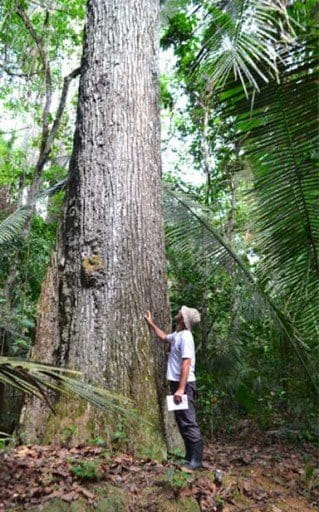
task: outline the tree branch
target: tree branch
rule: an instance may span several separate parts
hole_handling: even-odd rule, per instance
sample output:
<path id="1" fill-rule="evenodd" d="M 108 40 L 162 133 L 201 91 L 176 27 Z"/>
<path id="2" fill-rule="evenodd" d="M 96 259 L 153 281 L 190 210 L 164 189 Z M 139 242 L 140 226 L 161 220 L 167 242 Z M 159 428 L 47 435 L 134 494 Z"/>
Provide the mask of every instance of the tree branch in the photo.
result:
<path id="1" fill-rule="evenodd" d="M 47 142 L 47 147 L 48 151 L 50 151 L 58 130 L 63 112 L 65 107 L 68 92 L 71 81 L 75 78 L 80 75 L 81 69 L 82 68 L 78 67 L 65 77 L 64 76 L 64 81 L 62 89 L 61 95 L 54 122 L 50 133 Z"/>
<path id="2" fill-rule="evenodd" d="M 25 78 L 29 79 L 32 76 L 40 74 L 38 72 L 30 73 L 31 74 L 23 73 L 18 73 L 9 69 L 9 68 L 3 65 L 0 65 L 0 66 L 5 73 L 10 76 L 15 77 L 21 78 Z"/>
<path id="3" fill-rule="evenodd" d="M 17 9 L 17 13 L 18 15 L 21 19 L 30 34 L 32 38 L 35 42 L 39 51 L 44 68 L 45 71 L 48 66 L 48 64 L 45 51 L 43 46 L 42 44 L 42 40 L 37 34 L 31 22 L 31 21 L 26 12 L 20 5 Z"/>
<path id="4" fill-rule="evenodd" d="M 42 2 L 38 2 L 34 0 L 29 0 L 30 3 L 37 6 L 41 7 L 43 9 L 44 7 L 47 11 L 54 12 L 61 12 L 71 16 L 71 13 L 68 11 L 64 9 L 53 7 L 49 6 Z"/>
<path id="5" fill-rule="evenodd" d="M 52 90 L 51 71 L 43 43 L 43 35 L 41 38 L 35 30 L 27 14 L 23 8 L 19 5 L 17 12 L 36 44 L 43 65 L 45 76 L 45 102 L 42 117 L 42 134 L 40 151 L 36 165 L 34 177 L 29 194 L 29 199 L 32 199 L 38 192 L 40 185 L 42 171 L 50 153 L 60 125 L 67 98 L 70 82 L 80 74 L 81 67 L 77 68 L 64 78 L 60 99 L 54 122 L 50 131 L 49 122 L 49 116 L 52 99 Z M 48 23 L 48 12 L 43 26 L 46 27 Z"/>
<path id="6" fill-rule="evenodd" d="M 43 169 L 42 159 L 42 155 L 45 150 L 49 133 L 49 116 L 52 99 L 52 85 L 50 65 L 43 45 L 42 38 L 37 33 L 33 26 L 29 17 L 25 10 L 20 6 L 18 6 L 17 13 L 36 44 L 43 66 L 45 77 L 45 102 L 42 117 L 42 134 L 40 152 L 39 158 L 35 170 L 34 182 L 37 182 Z"/>
<path id="7" fill-rule="evenodd" d="M 41 149 L 36 168 L 38 172 L 32 184 L 30 189 L 29 198 L 31 199 L 39 192 L 41 173 L 50 153 L 59 128 L 61 120 L 65 107 L 68 92 L 71 81 L 75 78 L 80 74 L 81 68 L 79 67 L 74 70 L 68 75 L 64 79 L 61 95 L 54 122 L 46 140 L 45 148 Z"/>

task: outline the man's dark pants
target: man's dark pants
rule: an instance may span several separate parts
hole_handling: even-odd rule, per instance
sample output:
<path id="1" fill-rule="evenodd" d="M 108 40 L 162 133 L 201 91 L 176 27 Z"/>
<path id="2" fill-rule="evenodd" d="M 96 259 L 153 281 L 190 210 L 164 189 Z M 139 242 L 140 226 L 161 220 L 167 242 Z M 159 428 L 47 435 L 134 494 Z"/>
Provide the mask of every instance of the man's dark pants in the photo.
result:
<path id="1" fill-rule="evenodd" d="M 201 440 L 201 435 L 200 430 L 197 423 L 196 417 L 195 406 L 196 386 L 196 382 L 188 382 L 185 389 L 185 394 L 187 394 L 188 400 L 188 404 L 189 408 L 184 410 L 175 410 L 175 417 L 180 433 L 184 440 L 196 443 Z M 169 381 L 170 390 L 173 395 L 177 390 L 179 386 L 179 382 Z"/>

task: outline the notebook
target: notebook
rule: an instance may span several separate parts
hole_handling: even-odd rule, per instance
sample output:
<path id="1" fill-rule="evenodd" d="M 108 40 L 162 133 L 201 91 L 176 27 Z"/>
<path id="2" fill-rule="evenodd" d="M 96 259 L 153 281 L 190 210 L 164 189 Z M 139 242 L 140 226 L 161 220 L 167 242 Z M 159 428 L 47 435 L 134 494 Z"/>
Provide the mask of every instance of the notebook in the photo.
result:
<path id="1" fill-rule="evenodd" d="M 167 407 L 168 411 L 181 410 L 188 409 L 188 398 L 186 394 L 182 395 L 182 401 L 180 404 L 176 404 L 174 401 L 174 395 L 167 395 L 166 400 L 167 398 Z"/>

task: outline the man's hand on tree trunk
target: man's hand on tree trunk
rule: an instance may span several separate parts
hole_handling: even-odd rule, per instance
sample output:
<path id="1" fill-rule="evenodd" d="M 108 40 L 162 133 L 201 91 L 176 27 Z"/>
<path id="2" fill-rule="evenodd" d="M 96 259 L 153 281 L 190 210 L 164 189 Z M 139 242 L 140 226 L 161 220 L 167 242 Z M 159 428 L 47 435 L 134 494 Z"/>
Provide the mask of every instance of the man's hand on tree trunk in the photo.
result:
<path id="1" fill-rule="evenodd" d="M 145 316 L 144 314 L 144 318 L 148 324 L 158 337 L 163 341 L 167 341 L 166 337 L 166 333 L 163 331 L 154 323 L 152 315 L 150 311 L 149 310 Z"/>
<path id="2" fill-rule="evenodd" d="M 149 310 L 145 316 L 144 314 L 144 318 L 149 325 L 151 326 L 153 324 L 153 320 L 152 315 L 150 311 Z"/>

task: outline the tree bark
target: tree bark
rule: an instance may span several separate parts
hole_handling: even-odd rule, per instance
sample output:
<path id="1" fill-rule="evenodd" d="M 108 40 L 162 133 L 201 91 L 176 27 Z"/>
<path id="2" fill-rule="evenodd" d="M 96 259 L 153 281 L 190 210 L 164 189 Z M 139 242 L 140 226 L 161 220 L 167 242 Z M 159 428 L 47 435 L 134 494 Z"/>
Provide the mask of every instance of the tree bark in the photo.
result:
<path id="1" fill-rule="evenodd" d="M 56 353 L 58 363 L 81 370 L 85 378 L 91 382 L 132 397 L 140 414 L 153 422 L 155 437 L 163 438 L 163 412 L 159 403 L 165 393 L 165 368 L 164 351 L 159 341 L 151 337 L 143 317 L 148 308 L 154 312 L 156 322 L 165 329 L 169 324 L 169 312 L 167 296 L 162 213 L 158 71 L 158 26 L 159 4 L 158 0 L 89 0 L 82 62 L 76 127 L 73 153 L 70 164 L 70 179 L 62 235 L 62 253 L 59 259 L 59 321 L 60 343 Z M 96 433 L 96 415 L 88 408 L 85 418 L 86 424 L 93 418 Z"/>

